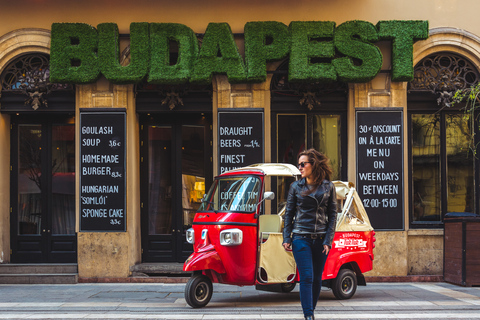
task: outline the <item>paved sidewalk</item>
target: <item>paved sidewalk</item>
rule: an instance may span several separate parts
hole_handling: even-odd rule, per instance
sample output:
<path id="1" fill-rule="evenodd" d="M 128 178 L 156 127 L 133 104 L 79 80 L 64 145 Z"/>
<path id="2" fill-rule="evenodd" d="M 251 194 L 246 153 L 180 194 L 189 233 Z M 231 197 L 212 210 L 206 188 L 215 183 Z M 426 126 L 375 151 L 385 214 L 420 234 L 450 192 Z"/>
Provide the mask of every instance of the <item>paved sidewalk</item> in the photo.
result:
<path id="1" fill-rule="evenodd" d="M 0 285 L 0 319 L 230 319 L 303 319 L 299 298 L 298 287 L 291 293 L 277 293 L 258 291 L 251 287 L 242 287 L 214 284 L 214 293 L 211 301 L 205 308 L 193 309 L 188 306 L 184 299 L 185 284 L 154 284 L 87 284 L 65 285 Z M 351 300 L 336 300 L 331 291 L 327 289 L 322 292 L 315 315 L 316 319 L 480 319 L 480 287 L 468 288 L 444 283 L 372 283 L 360 288 Z"/>

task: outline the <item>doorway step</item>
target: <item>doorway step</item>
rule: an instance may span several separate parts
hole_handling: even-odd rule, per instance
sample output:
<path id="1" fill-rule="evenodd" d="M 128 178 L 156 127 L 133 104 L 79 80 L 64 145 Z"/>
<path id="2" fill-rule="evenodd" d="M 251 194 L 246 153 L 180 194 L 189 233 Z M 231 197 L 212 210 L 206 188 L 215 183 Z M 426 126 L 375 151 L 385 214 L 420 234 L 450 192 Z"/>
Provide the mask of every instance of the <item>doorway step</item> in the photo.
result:
<path id="1" fill-rule="evenodd" d="M 142 263 L 135 265 L 131 267 L 132 275 L 131 277 L 136 278 L 151 278 L 153 279 L 176 278 L 180 281 L 182 278 L 187 279 L 191 276 L 191 272 L 187 272 L 183 271 L 183 263 L 176 263 L 158 262 L 156 263 Z"/>
<path id="2" fill-rule="evenodd" d="M 78 264 L 70 264 L 0 264 L 0 284 L 76 284 L 78 281 Z"/>

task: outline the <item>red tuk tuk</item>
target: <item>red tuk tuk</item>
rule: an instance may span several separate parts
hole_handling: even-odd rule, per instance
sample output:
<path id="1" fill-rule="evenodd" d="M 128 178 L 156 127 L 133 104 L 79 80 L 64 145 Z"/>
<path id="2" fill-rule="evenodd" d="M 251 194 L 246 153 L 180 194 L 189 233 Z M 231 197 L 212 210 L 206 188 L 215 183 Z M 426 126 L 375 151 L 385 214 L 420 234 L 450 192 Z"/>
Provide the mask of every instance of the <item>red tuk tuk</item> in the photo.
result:
<path id="1" fill-rule="evenodd" d="M 227 172 L 217 177 L 209 191 L 204 197 L 201 205 L 195 216 L 192 227 L 187 232 L 186 236 L 189 243 L 193 244 L 194 252 L 184 263 L 183 271 L 191 271 L 192 275 L 185 288 L 185 299 L 192 308 L 206 307 L 213 293 L 212 283 L 219 283 L 237 285 L 256 285 L 256 289 L 265 289 L 273 284 L 280 285 L 281 291 L 291 292 L 299 278 L 292 252 L 284 249 L 282 245 L 283 216 L 286 204 L 279 201 L 279 210 L 274 214 L 270 203 L 264 200 L 274 200 L 275 194 L 268 190 L 274 182 L 283 198 L 290 183 L 302 175 L 295 166 L 288 164 L 256 164 Z M 363 274 L 373 268 L 375 234 L 359 196 L 351 183 L 335 181 L 338 206 L 338 213 L 335 237 L 323 273 L 323 285 L 331 288 L 337 299 L 348 299 L 353 296 L 358 285 L 367 285 Z"/>

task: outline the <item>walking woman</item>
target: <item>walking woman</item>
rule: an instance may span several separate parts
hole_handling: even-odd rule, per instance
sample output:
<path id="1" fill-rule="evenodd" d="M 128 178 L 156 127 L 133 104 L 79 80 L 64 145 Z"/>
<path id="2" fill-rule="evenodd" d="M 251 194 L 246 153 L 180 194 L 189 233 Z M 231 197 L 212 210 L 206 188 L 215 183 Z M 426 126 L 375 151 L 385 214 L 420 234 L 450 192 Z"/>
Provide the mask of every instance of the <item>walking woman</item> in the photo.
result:
<path id="1" fill-rule="evenodd" d="M 290 186 L 288 197 L 284 223 L 283 238 L 283 245 L 285 249 L 292 249 L 299 272 L 300 278 L 300 299 L 305 319 L 314 319 L 314 311 L 320 294 L 322 281 L 322 274 L 327 257 L 330 250 L 335 231 L 337 210 L 335 185 L 330 181 L 332 172 L 328 157 L 312 148 L 298 154 L 298 167 L 301 173 L 302 179 L 295 182 Z"/>

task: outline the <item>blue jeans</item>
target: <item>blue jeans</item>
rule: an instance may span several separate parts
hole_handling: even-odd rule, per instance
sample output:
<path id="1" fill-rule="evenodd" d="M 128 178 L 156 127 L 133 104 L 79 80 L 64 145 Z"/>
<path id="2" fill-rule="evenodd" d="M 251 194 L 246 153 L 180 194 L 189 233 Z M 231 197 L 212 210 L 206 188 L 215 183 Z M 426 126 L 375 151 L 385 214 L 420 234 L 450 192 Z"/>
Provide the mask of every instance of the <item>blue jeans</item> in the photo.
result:
<path id="1" fill-rule="evenodd" d="M 305 317 L 313 315 L 320 294 L 322 282 L 322 275 L 326 260 L 328 255 L 322 252 L 323 248 L 324 235 L 315 239 L 311 239 L 310 236 L 304 236 L 297 234 L 293 234 L 292 241 L 292 251 L 299 271 L 300 281 L 300 298 L 303 311 Z"/>

